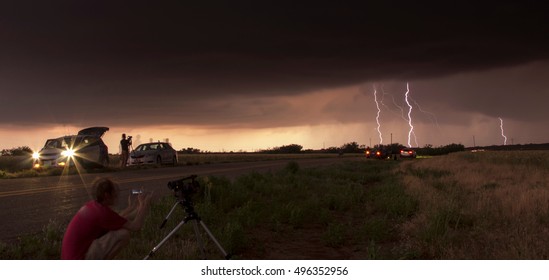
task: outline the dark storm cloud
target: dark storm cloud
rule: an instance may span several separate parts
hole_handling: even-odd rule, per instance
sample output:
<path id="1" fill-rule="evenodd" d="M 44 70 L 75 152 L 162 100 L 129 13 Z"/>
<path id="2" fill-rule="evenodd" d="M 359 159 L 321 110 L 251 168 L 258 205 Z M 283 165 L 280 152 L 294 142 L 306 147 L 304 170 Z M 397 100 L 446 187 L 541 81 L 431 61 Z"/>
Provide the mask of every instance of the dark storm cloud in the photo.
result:
<path id="1" fill-rule="evenodd" d="M 420 100 L 425 107 L 438 109 L 439 115 L 445 123 L 460 123 L 459 119 L 452 119 L 446 116 L 445 112 L 450 109 L 464 113 L 471 113 L 480 112 L 488 116 L 496 118 L 498 117 L 511 118 L 518 121 L 537 121 L 547 119 L 547 104 L 549 104 L 549 87 L 546 80 L 549 75 L 549 63 L 539 63 L 535 62 L 507 69 L 497 69 L 484 71 L 480 74 L 474 72 L 457 74 L 437 79 L 426 79 L 414 81 L 411 90 L 411 95 Z"/>
<path id="2" fill-rule="evenodd" d="M 274 104 L 263 104 L 257 99 L 238 104 L 235 98 L 294 95 L 318 89 L 338 87 L 385 79 L 416 79 L 442 76 L 455 73 L 509 66 L 549 58 L 548 24 L 546 18 L 547 5 L 536 1 L 499 1 L 494 4 L 480 3 L 433 3 L 382 1 L 356 4 L 333 2 L 291 3 L 256 1 L 249 3 L 230 1 L 221 3 L 210 1 L 188 3 L 184 1 L 162 2 L 121 2 L 101 4 L 96 1 L 67 1 L 64 5 L 38 1 L 19 1 L 1 5 L 0 30 L 0 92 L 4 109 L 1 114 L 3 122 L 84 122 L 88 120 L 127 123 L 137 120 L 144 124 L 165 122 L 202 124 L 228 122 L 237 123 L 283 116 L 292 108 L 282 101 L 271 100 Z M 145 118 L 136 118 L 136 112 L 140 112 Z M 21 114 L 21 108 L 33 108 Z"/>

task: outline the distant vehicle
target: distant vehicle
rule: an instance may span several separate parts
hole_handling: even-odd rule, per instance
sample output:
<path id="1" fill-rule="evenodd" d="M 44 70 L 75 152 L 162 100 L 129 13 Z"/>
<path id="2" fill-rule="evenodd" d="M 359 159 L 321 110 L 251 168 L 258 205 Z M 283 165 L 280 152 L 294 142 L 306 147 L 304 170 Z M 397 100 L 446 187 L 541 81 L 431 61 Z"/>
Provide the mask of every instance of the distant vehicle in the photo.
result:
<path id="1" fill-rule="evenodd" d="M 171 164 L 176 165 L 178 161 L 177 152 L 169 143 L 163 142 L 154 142 L 152 143 L 147 143 L 138 145 L 134 150 L 130 152 L 130 156 L 128 160 L 130 165 L 151 164 L 164 164 L 168 163 Z"/>
<path id="2" fill-rule="evenodd" d="M 385 150 L 381 149 L 376 149 L 374 153 L 374 157 L 378 159 L 384 159 L 388 157 L 388 156 Z"/>
<path id="3" fill-rule="evenodd" d="M 415 150 L 414 150 L 410 148 L 405 148 L 400 151 L 400 156 L 403 158 L 416 158 L 417 155 Z"/>
<path id="4" fill-rule="evenodd" d="M 33 154 L 33 168 L 38 169 L 43 168 L 72 166 L 77 162 L 84 167 L 98 166 L 99 167 L 105 167 L 109 165 L 108 148 L 101 138 L 108 129 L 108 127 L 91 127 L 82 130 L 76 135 L 65 136 L 47 140 L 44 146 L 40 151 Z"/>
<path id="5" fill-rule="evenodd" d="M 366 159 L 367 158 L 371 158 L 384 159 L 389 158 L 390 154 L 390 153 L 386 147 L 382 145 L 378 145 L 380 146 L 375 146 L 373 149 L 367 148 L 365 152 Z"/>

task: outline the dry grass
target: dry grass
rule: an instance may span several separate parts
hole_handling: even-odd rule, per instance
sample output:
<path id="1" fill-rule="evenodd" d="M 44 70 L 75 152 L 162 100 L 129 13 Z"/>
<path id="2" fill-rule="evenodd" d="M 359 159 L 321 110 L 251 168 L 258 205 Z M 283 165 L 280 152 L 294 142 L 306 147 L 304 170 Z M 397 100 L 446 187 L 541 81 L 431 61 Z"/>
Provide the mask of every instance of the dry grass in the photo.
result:
<path id="1" fill-rule="evenodd" d="M 432 259 L 547 259 L 549 254 L 549 181 L 547 171 L 549 164 L 549 152 L 531 151 L 460 153 L 424 160 L 403 162 L 399 171 L 407 187 L 407 191 L 419 200 L 420 208 L 414 218 L 403 225 L 403 237 L 409 245 L 421 251 L 421 258 Z"/>

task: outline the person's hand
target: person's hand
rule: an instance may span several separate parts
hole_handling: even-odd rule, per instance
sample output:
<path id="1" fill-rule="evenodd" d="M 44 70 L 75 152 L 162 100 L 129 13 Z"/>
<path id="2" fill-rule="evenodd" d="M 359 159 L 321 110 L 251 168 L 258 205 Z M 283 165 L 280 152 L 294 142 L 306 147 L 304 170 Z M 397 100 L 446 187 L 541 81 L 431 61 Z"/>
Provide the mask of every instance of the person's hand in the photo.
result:
<path id="1" fill-rule="evenodd" d="M 142 206 L 147 206 L 149 205 L 152 198 L 152 193 L 144 193 L 144 192 L 138 195 L 138 201 L 141 207 Z"/>

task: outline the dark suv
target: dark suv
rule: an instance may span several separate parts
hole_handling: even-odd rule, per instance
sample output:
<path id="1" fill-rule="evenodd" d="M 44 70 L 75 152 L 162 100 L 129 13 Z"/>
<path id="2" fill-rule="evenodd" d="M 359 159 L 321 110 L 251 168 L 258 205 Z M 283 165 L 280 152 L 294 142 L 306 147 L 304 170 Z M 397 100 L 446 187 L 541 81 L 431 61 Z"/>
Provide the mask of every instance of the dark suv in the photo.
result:
<path id="1" fill-rule="evenodd" d="M 34 157 L 34 161 L 33 168 L 61 167 L 73 165 L 77 162 L 84 167 L 98 166 L 99 167 L 105 167 L 109 165 L 108 148 L 103 141 L 102 137 L 109 127 L 91 127 L 79 131 L 77 135 L 65 136 L 53 139 L 48 139 L 43 147 Z"/>

